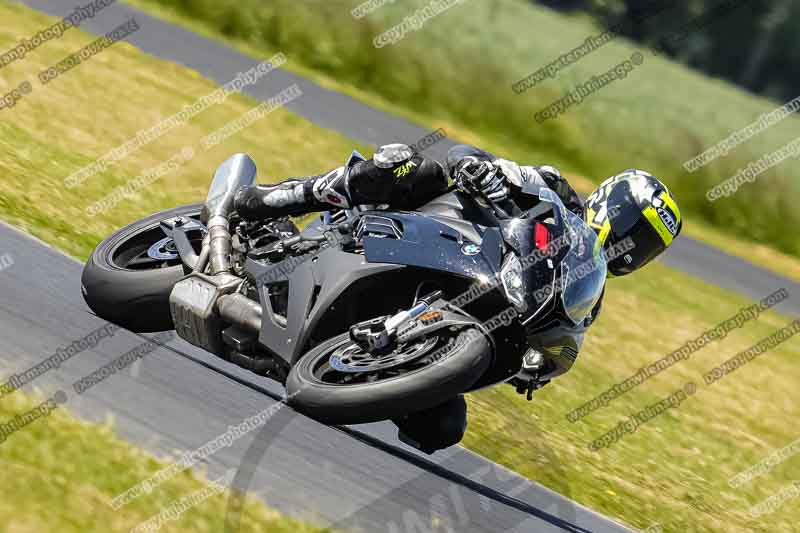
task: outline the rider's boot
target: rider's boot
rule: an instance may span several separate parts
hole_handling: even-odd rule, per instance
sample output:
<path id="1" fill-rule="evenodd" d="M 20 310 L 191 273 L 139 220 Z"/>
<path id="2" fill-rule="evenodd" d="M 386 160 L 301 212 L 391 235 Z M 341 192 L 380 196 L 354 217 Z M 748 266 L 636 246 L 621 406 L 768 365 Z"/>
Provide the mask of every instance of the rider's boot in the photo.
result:
<path id="1" fill-rule="evenodd" d="M 460 442 L 465 433 L 467 425 L 467 405 L 462 394 L 434 407 L 392 421 L 398 426 L 398 438 L 404 443 L 428 454 L 454 445 Z"/>
<path id="2" fill-rule="evenodd" d="M 302 178 L 295 178 L 273 185 L 256 185 L 244 188 L 237 193 L 234 204 L 237 213 L 246 220 L 260 220 L 305 214 L 310 212 L 333 208 L 349 208 L 350 203 L 345 184 L 345 167 L 340 167 L 324 174 Z"/>

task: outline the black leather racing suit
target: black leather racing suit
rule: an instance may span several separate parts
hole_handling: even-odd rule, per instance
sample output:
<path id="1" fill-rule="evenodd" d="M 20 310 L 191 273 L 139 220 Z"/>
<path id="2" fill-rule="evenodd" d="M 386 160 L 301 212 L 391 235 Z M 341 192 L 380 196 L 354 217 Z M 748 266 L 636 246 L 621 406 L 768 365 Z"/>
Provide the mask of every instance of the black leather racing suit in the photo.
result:
<path id="1" fill-rule="evenodd" d="M 356 162 L 350 166 L 342 166 L 320 175 L 289 179 L 274 185 L 257 185 L 243 189 L 236 195 L 235 206 L 239 215 L 246 219 L 255 220 L 301 214 L 334 208 L 347 208 L 356 205 L 387 205 L 397 209 L 413 210 L 439 195 L 447 188 L 447 176 L 439 163 L 412 151 L 407 145 L 395 144 L 380 147 L 370 160 Z"/>
<path id="2" fill-rule="evenodd" d="M 447 172 L 435 161 L 413 151 L 406 145 L 397 144 L 381 146 L 371 159 L 357 162 L 350 167 L 342 166 L 320 175 L 289 179 L 274 185 L 257 185 L 245 188 L 237 194 L 235 206 L 241 217 L 254 220 L 301 214 L 333 208 L 346 208 L 355 205 L 385 205 L 398 209 L 416 209 L 440 194 L 447 188 L 447 179 L 465 158 L 494 161 L 499 160 L 494 155 L 470 145 L 456 145 L 449 150 L 447 158 Z M 583 205 L 577 194 L 555 168 L 548 166 L 518 166 L 525 181 L 538 181 L 555 191 L 570 210 L 582 216 Z M 515 186 L 511 183 L 511 195 L 513 199 Z"/>

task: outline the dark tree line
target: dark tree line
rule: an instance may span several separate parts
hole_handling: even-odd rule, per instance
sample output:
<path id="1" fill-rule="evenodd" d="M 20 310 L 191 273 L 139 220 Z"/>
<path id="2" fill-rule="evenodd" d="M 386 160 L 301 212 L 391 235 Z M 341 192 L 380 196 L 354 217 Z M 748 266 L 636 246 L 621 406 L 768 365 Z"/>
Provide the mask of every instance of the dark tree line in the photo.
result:
<path id="1" fill-rule="evenodd" d="M 648 46 L 659 47 L 673 58 L 707 74 L 729 80 L 753 92 L 780 100 L 786 100 L 800 95 L 800 1 L 794 0 L 538 0 L 538 3 L 562 11 L 585 11 L 590 13 L 604 26 L 618 30 L 623 35 Z"/>

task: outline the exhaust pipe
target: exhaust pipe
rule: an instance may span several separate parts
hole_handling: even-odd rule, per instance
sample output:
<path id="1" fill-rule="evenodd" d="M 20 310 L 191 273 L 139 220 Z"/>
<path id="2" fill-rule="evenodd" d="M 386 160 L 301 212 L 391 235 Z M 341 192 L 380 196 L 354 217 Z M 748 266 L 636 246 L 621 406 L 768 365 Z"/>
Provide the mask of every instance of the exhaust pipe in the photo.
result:
<path id="1" fill-rule="evenodd" d="M 208 257 L 210 261 L 212 275 L 229 272 L 231 268 L 230 260 L 231 246 L 231 235 L 229 231 L 229 221 L 227 217 L 222 215 L 215 216 L 209 220 L 208 225 L 209 249 Z"/>
<path id="2" fill-rule="evenodd" d="M 262 307 L 256 302 L 239 293 L 220 296 L 217 302 L 217 308 L 221 317 L 227 322 L 238 325 L 254 333 L 259 333 L 261 329 L 262 319 Z"/>
<path id="3" fill-rule="evenodd" d="M 243 280 L 231 274 L 231 253 L 232 247 L 229 216 L 233 211 L 235 195 L 241 188 L 254 185 L 256 178 L 256 166 L 252 159 L 244 154 L 236 154 L 224 162 L 216 171 L 210 187 L 204 209 L 208 214 L 208 232 L 203 241 L 203 245 L 192 275 L 176 283 L 170 295 L 170 309 L 178 334 L 188 342 L 214 353 L 221 353 L 223 342 L 219 327 L 219 318 L 254 332 L 260 332 L 262 311 L 261 305 L 235 292 Z M 210 276 L 205 274 L 206 264 L 210 264 Z"/>
<path id="4" fill-rule="evenodd" d="M 210 262 L 212 276 L 230 271 L 231 236 L 229 230 L 229 216 L 233 209 L 235 195 L 241 188 L 254 185 L 256 178 L 256 166 L 253 160 L 245 154 L 235 154 L 220 165 L 215 174 L 205 204 L 209 216 L 208 229 L 208 254 L 205 253 L 205 245 L 200 257 L 205 259 L 206 255 Z"/>

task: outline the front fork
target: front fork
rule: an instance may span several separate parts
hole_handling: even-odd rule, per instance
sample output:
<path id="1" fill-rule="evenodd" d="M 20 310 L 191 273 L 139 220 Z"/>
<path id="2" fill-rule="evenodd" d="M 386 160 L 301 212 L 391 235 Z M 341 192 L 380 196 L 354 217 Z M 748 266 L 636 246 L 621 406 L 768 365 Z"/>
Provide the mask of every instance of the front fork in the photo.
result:
<path id="1" fill-rule="evenodd" d="M 402 326 L 416 319 L 428 311 L 433 303 L 442 297 L 442 291 L 436 291 L 420 299 L 411 309 L 401 311 L 390 317 L 380 317 L 352 325 L 349 331 L 351 340 L 359 346 L 364 352 L 376 355 L 381 355 L 394 351 L 397 347 L 398 332 Z"/>

